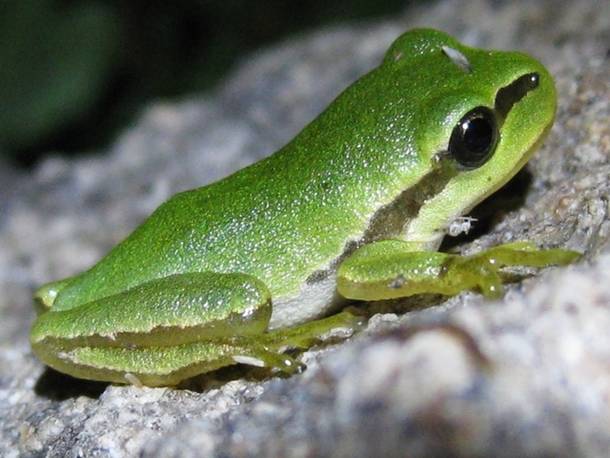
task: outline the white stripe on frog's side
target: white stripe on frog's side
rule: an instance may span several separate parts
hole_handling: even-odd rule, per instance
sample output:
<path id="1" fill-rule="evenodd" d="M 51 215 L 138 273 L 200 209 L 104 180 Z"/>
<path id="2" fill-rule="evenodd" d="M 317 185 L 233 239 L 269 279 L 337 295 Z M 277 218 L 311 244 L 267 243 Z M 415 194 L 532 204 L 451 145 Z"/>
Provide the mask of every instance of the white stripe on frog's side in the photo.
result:
<path id="1" fill-rule="evenodd" d="M 332 272 L 329 276 L 319 281 L 304 284 L 297 295 L 272 300 L 272 315 L 270 320 L 269 329 L 274 329 L 283 328 L 306 322 L 326 315 L 338 307 L 343 300 L 336 291 L 336 273 Z"/>
<path id="2" fill-rule="evenodd" d="M 342 253 L 326 265 L 316 269 L 295 295 L 272 298 L 272 315 L 270 320 L 269 329 L 277 329 L 291 326 L 324 316 L 338 309 L 346 300 L 336 292 L 336 273 L 340 263 L 362 245 L 385 239 L 399 238 L 411 243 L 415 250 L 436 250 L 446 234 L 447 221 L 443 220 L 430 231 L 423 231 L 416 226 L 421 216 L 421 211 L 426 209 L 427 203 L 439 195 L 452 178 L 452 174 L 445 174 L 445 169 L 431 169 L 422 179 L 397 195 L 391 201 L 377 204 L 378 210 L 370 216 L 362 233 L 353 235 L 347 239 Z M 413 213 L 413 220 L 408 216 Z M 416 200 L 412 194 L 416 194 Z"/>

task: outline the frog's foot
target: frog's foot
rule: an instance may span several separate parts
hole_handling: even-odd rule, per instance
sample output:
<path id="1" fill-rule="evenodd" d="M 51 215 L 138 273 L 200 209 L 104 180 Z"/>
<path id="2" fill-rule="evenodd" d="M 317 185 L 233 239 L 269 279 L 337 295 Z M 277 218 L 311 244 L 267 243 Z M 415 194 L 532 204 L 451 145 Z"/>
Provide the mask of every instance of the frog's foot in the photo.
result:
<path id="1" fill-rule="evenodd" d="M 260 367 L 266 367 L 290 375 L 296 372 L 301 372 L 306 366 L 283 352 L 289 349 L 305 349 L 309 348 L 322 338 L 340 331 L 346 331 L 351 333 L 361 328 L 364 324 L 364 318 L 346 310 L 332 316 L 288 328 L 273 330 L 262 335 L 237 337 L 231 340 L 236 344 L 236 352 L 232 357 L 235 362 Z"/>
<path id="2" fill-rule="evenodd" d="M 251 339 L 239 339 L 240 343 L 233 347 L 231 356 L 232 362 L 262 368 L 267 368 L 275 372 L 280 372 L 289 375 L 301 372 L 305 369 L 305 365 L 295 359 L 291 356 L 277 350 L 268 348 L 264 343 L 264 339 L 257 338 L 255 342 Z"/>
<path id="3" fill-rule="evenodd" d="M 266 346 L 273 348 L 279 351 L 289 348 L 303 349 L 311 347 L 316 341 L 336 331 L 345 330 L 351 333 L 362 328 L 364 324 L 364 318 L 355 314 L 348 310 L 345 310 L 329 317 L 309 322 L 289 328 L 273 330 L 262 336 L 265 340 Z"/>
<path id="4" fill-rule="evenodd" d="M 454 295 L 466 290 L 479 290 L 488 297 L 496 297 L 502 294 L 503 287 L 502 268 L 514 266 L 539 267 L 568 264 L 580 256 L 577 252 L 560 249 L 538 249 L 532 243 L 518 242 L 501 245 L 470 256 L 463 256 L 438 252 L 414 251 L 412 244 L 398 240 L 386 240 L 363 246 L 344 261 L 338 269 L 337 283 L 339 293 L 348 298 L 362 300 L 378 300 L 399 298 L 417 294 L 431 294 Z"/>
<path id="5" fill-rule="evenodd" d="M 152 386 L 173 386 L 192 377 L 238 363 L 259 367 L 264 367 L 287 374 L 291 374 L 302 369 L 303 365 L 289 356 L 265 347 L 260 338 L 252 337 L 228 339 L 217 339 L 204 342 L 196 342 L 173 346 L 137 348 L 103 347 L 81 347 L 50 353 L 46 358 L 53 367 L 79 378 L 108 381 L 116 383 Z"/>
<path id="6" fill-rule="evenodd" d="M 40 315 L 33 326 L 30 338 L 33 350 L 42 361 L 59 371 L 81 378 L 122 383 L 136 383 L 151 386 L 174 385 L 187 378 L 238 363 L 264 367 L 290 374 L 303 367 L 289 356 L 282 354 L 286 348 L 306 348 L 318 338 L 338 327 L 355 327 L 357 319 L 347 313 L 287 329 L 267 332 L 272 309 L 270 293 L 264 284 L 253 276 L 237 273 L 196 272 L 175 275 L 150 281 L 126 291 L 65 310 L 52 309 Z"/>
<path id="7" fill-rule="evenodd" d="M 471 256 L 450 256 L 445 265 L 446 271 L 444 275 L 446 284 L 453 290 L 478 289 L 487 297 L 499 297 L 503 291 L 502 269 L 506 267 L 545 267 L 553 265 L 566 265 L 577 259 L 581 255 L 575 251 L 560 249 L 539 249 L 533 244 L 529 242 L 514 242 L 497 246 Z"/>

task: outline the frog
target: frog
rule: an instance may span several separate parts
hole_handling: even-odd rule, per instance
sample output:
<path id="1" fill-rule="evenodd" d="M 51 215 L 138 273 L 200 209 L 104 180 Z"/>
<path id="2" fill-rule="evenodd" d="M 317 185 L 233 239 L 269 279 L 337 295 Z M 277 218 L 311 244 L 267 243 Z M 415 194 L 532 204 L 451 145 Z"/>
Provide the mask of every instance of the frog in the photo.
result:
<path id="1" fill-rule="evenodd" d="M 92 267 L 82 273 L 41 286 L 34 295 L 38 315 L 29 334 L 33 352 L 44 364 L 73 377 L 122 384 L 171 387 L 211 371 L 238 364 L 260 367 L 273 373 L 291 375 L 304 367 L 288 349 L 305 350 L 337 330 L 357 331 L 363 319 L 348 309 L 350 303 L 396 299 L 423 294 L 450 296 L 470 291 L 494 298 L 502 296 L 505 268 L 563 265 L 573 262 L 579 253 L 563 248 L 540 248 L 528 241 L 511 241 L 468 255 L 439 251 L 450 225 L 509 181 L 521 169 L 544 140 L 554 122 L 557 100 L 553 78 L 541 63 L 523 52 L 472 48 L 439 30 L 420 28 L 405 32 L 392 43 L 377 66 L 348 87 L 296 136 L 275 153 L 216 182 L 174 195 Z"/>

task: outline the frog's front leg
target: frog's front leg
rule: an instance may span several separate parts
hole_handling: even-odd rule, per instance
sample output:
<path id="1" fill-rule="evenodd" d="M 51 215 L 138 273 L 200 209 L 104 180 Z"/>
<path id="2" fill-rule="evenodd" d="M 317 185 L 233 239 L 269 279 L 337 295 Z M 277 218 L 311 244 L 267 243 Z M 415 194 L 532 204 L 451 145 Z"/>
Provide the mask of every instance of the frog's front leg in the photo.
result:
<path id="1" fill-rule="evenodd" d="M 301 366 L 290 357 L 281 353 L 287 348 L 304 347 L 317 337 L 338 326 L 350 326 L 355 321 L 351 315 L 344 314 L 297 327 L 268 333 L 267 328 L 272 309 L 270 293 L 263 282 L 249 275 L 205 272 L 174 275 L 149 282 L 116 295 L 104 298 L 66 310 L 50 310 L 40 315 L 32 327 L 31 340 L 33 351 L 43 362 L 60 371 L 80 378 L 109 381 L 119 383 L 139 383 L 151 386 L 172 385 L 199 374 L 237 363 L 268 367 L 289 373 L 296 371 Z"/>
<path id="2" fill-rule="evenodd" d="M 423 293 L 454 295 L 466 290 L 478 290 L 488 297 L 498 297 L 503 291 L 501 269 L 508 266 L 524 266 L 539 267 L 568 264 L 578 257 L 579 253 L 573 251 L 560 249 L 539 249 L 527 242 L 517 242 L 500 245 L 470 256 L 466 256 L 430 251 L 416 251 L 413 244 L 399 240 L 385 240 L 363 246 L 342 262 L 338 270 L 337 283 L 339 293 L 348 299 L 369 300 L 393 299 Z"/>

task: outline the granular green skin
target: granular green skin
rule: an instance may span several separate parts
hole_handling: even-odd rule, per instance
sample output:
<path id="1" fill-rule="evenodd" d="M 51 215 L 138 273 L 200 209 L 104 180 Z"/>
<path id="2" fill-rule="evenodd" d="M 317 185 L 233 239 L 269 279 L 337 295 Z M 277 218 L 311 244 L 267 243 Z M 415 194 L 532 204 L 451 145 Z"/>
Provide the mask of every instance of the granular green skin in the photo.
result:
<path id="1" fill-rule="evenodd" d="M 160 207 L 137 229 L 87 272 L 40 287 L 36 294 L 40 314 L 31 331 L 32 350 L 46 364 L 79 378 L 151 385 L 174 385 L 187 378 L 237 362 L 293 373 L 302 365 L 282 352 L 287 348 L 307 348 L 319 337 L 338 327 L 357 328 L 361 320 L 346 312 L 320 320 L 311 321 L 328 312 L 336 298 L 376 300 L 428 292 L 450 295 L 475 288 L 492 297 L 501 291 L 502 281 L 492 264 L 543 266 L 571 262 L 576 254 L 563 250 L 538 250 L 528 244 L 501 245 L 470 259 L 436 252 L 449 224 L 508 181 L 525 163 L 552 126 L 557 100 L 552 78 L 540 63 L 522 53 L 486 51 L 467 47 L 441 32 L 420 28 L 398 37 L 379 66 L 349 87 L 287 145 L 273 155 L 216 183 L 176 195 Z M 499 139 L 487 161 L 467 169 L 447 152 L 451 134 L 464 116 L 479 106 L 497 116 Z M 520 97 L 513 97 L 512 83 L 535 73 L 537 82 Z M 497 94 L 503 89 L 502 104 L 498 104 Z"/>
<path id="2" fill-rule="evenodd" d="M 65 309 L 126 290 L 144 282 L 177 273 L 210 271 L 247 273 L 264 281 L 274 298 L 295 293 L 312 272 L 326 267 L 343 252 L 347 241 L 361 239 L 370 219 L 381 206 L 386 205 L 424 176 L 432 167 L 431 157 L 443 148 L 454 125 L 468 108 L 479 105 L 492 106 L 496 91 L 522 74 L 535 70 L 550 78 L 542 66 L 532 59 L 520 53 L 497 53 L 465 47 L 441 32 L 422 30 L 408 33 L 393 44 L 382 64 L 344 91 L 324 112 L 283 148 L 268 158 L 213 184 L 177 195 L 164 204 L 131 235 L 91 269 L 68 283 L 52 306 Z M 462 52 L 471 62 L 473 73 L 464 73 L 439 50 L 440 46 L 449 46 Z M 444 209 L 444 213 L 460 213 L 484 192 L 475 194 L 466 201 L 454 197 L 453 207 Z M 490 169 L 494 181 L 502 177 L 497 187 L 510 178 Z M 524 151 L 516 150 L 513 155 L 520 160 Z M 554 112 L 554 103 L 546 109 Z"/>

